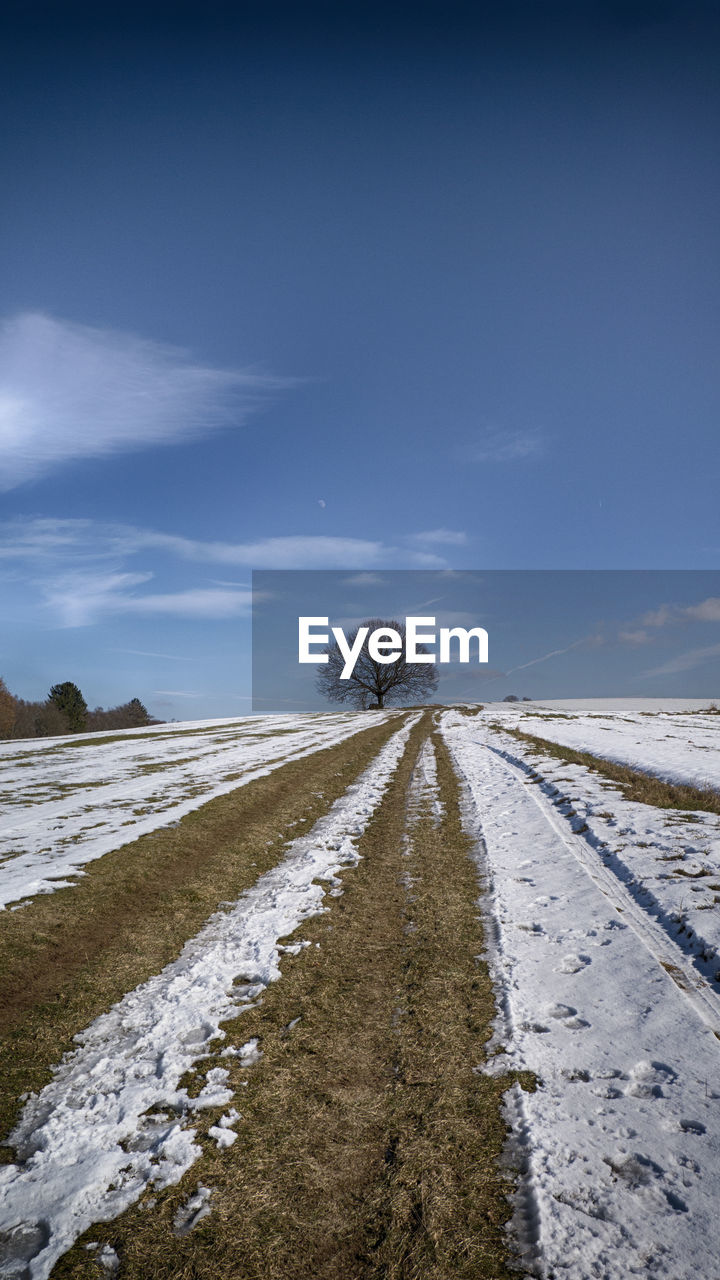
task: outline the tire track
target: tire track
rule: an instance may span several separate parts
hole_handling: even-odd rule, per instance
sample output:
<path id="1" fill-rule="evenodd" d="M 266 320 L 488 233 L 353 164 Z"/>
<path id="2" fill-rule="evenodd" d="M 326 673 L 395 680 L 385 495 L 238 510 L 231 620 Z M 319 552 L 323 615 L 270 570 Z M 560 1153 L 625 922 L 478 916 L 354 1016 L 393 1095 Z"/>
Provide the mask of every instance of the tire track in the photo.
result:
<path id="1" fill-rule="evenodd" d="M 508 1111 L 519 1151 L 520 1191 L 531 1192 L 514 1227 L 530 1227 L 532 1274 L 572 1280 L 638 1275 L 677 1280 L 716 1276 L 720 1073 L 713 993 L 697 989 L 697 977 L 654 920 L 647 916 L 579 833 L 569 831 L 518 761 L 513 763 L 450 712 L 443 719 L 443 734 L 469 790 L 468 828 L 487 852 L 498 933 L 488 952 L 492 970 L 505 999 L 504 1019 L 497 1022 L 491 1065 L 500 1072 L 517 1065 L 534 1072 L 539 1086 Z"/>
<path id="2" fill-rule="evenodd" d="M 486 749 L 493 753 L 507 773 L 524 789 L 554 832 L 596 886 L 630 926 L 658 965 L 668 974 L 703 1021 L 720 1040 L 720 994 L 699 973 L 687 955 L 668 935 L 662 924 L 645 910 L 608 865 L 594 853 L 591 843 L 568 828 L 568 824 L 539 792 L 537 786 L 526 781 L 528 764 L 507 751 L 485 743 Z"/>

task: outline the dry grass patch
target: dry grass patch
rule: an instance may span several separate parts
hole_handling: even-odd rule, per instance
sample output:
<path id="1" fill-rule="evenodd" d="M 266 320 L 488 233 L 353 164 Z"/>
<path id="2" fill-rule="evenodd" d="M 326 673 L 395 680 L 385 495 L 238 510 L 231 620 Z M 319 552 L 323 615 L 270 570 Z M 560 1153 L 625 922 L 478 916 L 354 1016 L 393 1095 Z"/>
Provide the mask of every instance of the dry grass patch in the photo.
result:
<path id="1" fill-rule="evenodd" d="M 660 808 L 693 811 L 703 811 L 720 814 L 720 792 L 713 788 L 697 788 L 689 785 L 669 783 L 647 772 L 610 761 L 588 752 L 578 750 L 496 723 L 492 727 L 497 728 L 519 740 L 527 743 L 534 752 L 550 756 L 568 763 L 581 765 L 598 773 L 615 783 L 629 800 Z"/>
<path id="2" fill-rule="evenodd" d="M 476 959 L 483 942 L 477 911 L 478 882 L 458 812 L 458 787 L 441 744 L 440 783 L 447 816 L 438 830 L 426 812 L 413 824 L 410 844 L 405 841 L 407 794 L 414 762 L 430 723 L 427 715 L 413 733 L 394 778 L 358 845 L 363 861 L 343 877 L 344 895 L 326 899 L 327 911 L 304 922 L 296 937 L 311 944 L 283 961 L 283 979 L 268 988 L 259 1007 L 226 1024 L 229 1042 L 239 1045 L 256 1036 L 263 1056 L 250 1070 L 233 1067 L 230 1082 L 241 1117 L 236 1144 L 222 1153 L 205 1137 L 205 1154 L 176 1187 L 149 1197 L 112 1223 L 92 1228 L 55 1268 L 55 1279 L 97 1276 L 97 1267 L 82 1247 L 85 1240 L 107 1241 L 119 1252 L 121 1280 L 354 1280 L 504 1280 L 515 1274 L 507 1269 L 507 1182 L 496 1163 L 507 1133 L 499 1105 L 509 1082 L 476 1074 L 496 1011 L 487 968 Z M 181 1239 L 172 1231 L 175 1214 L 200 1183 L 213 1189 L 211 1214 Z M 209 1059 L 197 1071 L 196 1087 L 218 1059 Z M 221 1112 L 212 1112 L 201 1127 L 204 1134 Z"/>
<path id="3" fill-rule="evenodd" d="M 157 830 L 89 864 L 85 875 L 71 888 L 38 897 L 20 911 L 0 913 L 0 967 L 3 977 L 0 1005 L 0 1135 L 6 1136 L 16 1117 L 21 1093 L 38 1090 L 49 1080 L 52 1067 L 72 1045 L 72 1037 L 124 995 L 172 960 L 223 900 L 234 900 L 281 857 L 286 841 L 304 834 L 366 766 L 399 725 L 396 719 L 355 735 L 346 741 L 284 765 L 185 816 L 179 823 Z"/>
<path id="4" fill-rule="evenodd" d="M 504 1226 L 509 1216 L 507 1197 L 510 1186 L 498 1169 L 507 1130 L 500 1114 L 501 1096 L 513 1080 L 482 1075 L 485 1046 L 496 1011 L 487 965 L 478 957 L 484 943 L 476 904 L 479 890 L 470 839 L 463 830 L 458 800 L 458 784 L 443 740 L 435 738 L 440 796 L 446 813 L 437 827 L 426 810 L 412 826 L 407 865 L 411 879 L 405 911 L 407 932 L 396 1036 L 396 1065 L 389 1105 L 392 1155 L 376 1199 L 377 1219 L 384 1229 L 372 1273 L 373 1280 L 477 1280 L 482 1276 L 494 1280 L 510 1275 Z M 523 1076 L 524 1086 L 532 1088 L 530 1078 Z"/>

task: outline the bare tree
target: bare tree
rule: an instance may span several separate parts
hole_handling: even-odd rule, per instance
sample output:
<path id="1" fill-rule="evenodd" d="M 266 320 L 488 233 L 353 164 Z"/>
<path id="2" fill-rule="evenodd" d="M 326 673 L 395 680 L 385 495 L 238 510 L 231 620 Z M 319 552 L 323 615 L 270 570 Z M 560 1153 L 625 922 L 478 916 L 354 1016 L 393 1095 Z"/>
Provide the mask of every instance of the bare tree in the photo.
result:
<path id="1" fill-rule="evenodd" d="M 16 700 L 7 688 L 4 679 L 0 676 L 0 738 L 7 739 L 12 737 L 18 709 Z"/>
<path id="2" fill-rule="evenodd" d="M 405 658 L 405 627 L 398 622 L 371 618 L 362 625 L 369 628 L 369 634 L 376 630 L 392 630 L 400 635 L 403 650 L 393 662 L 381 663 L 371 657 L 365 645 L 362 650 L 348 679 L 342 679 L 341 674 L 345 665 L 345 659 L 335 640 L 322 651 L 328 655 L 328 662 L 319 668 L 316 683 L 317 690 L 331 701 L 350 705 L 362 709 L 384 706 L 388 703 L 424 703 L 437 688 L 439 677 L 435 664 L 408 663 Z M 347 638 L 350 645 L 354 644 L 360 628 L 358 626 Z M 426 647 L 417 644 L 417 653 L 429 653 Z"/>

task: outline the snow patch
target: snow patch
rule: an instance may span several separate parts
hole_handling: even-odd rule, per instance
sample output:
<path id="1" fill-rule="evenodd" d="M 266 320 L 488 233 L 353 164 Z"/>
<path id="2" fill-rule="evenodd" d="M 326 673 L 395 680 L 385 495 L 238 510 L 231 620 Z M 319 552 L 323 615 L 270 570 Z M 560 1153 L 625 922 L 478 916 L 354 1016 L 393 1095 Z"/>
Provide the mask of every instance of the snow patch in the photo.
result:
<path id="1" fill-rule="evenodd" d="M 49 1085 L 28 1101 L 10 1138 L 19 1162 L 0 1167 L 0 1230 L 5 1232 L 0 1276 L 9 1277 L 21 1262 L 30 1280 L 45 1280 L 55 1262 L 93 1221 L 109 1221 L 137 1200 L 149 1183 L 158 1188 L 176 1184 L 202 1151 L 189 1124 L 199 1109 L 226 1105 L 232 1098 L 225 1067 L 211 1067 L 199 1096 L 193 1097 L 178 1083 L 195 1062 L 217 1053 L 223 1034 L 220 1024 L 252 1005 L 267 984 L 281 977 L 278 939 L 290 936 L 304 919 L 321 911 L 324 891 L 319 881 L 358 864 L 357 842 L 384 793 L 404 751 L 410 733 L 419 716 L 408 717 L 368 767 L 307 834 L 292 843 L 284 860 L 243 894 L 231 910 L 216 913 L 170 966 L 130 993 L 77 1037 L 78 1048 L 64 1057 Z M 249 1066 L 260 1057 L 256 1040 L 250 1040 L 238 1050 L 242 1065 Z"/>

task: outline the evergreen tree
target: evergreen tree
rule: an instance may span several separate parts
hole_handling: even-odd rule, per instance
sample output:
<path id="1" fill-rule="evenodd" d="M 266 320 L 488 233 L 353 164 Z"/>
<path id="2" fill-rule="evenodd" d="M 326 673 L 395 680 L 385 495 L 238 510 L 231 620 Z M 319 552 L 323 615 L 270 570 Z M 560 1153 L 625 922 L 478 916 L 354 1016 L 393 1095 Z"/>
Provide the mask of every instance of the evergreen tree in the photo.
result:
<path id="1" fill-rule="evenodd" d="M 63 714 L 67 722 L 69 732 L 80 732 L 86 728 L 88 708 L 80 689 L 72 682 L 67 681 L 62 683 L 54 685 L 49 692 L 48 701 L 54 704 Z"/>
<path id="2" fill-rule="evenodd" d="M 146 708 L 138 698 L 134 698 L 129 701 L 126 707 L 128 727 L 140 727 L 151 723 L 151 718 Z"/>

